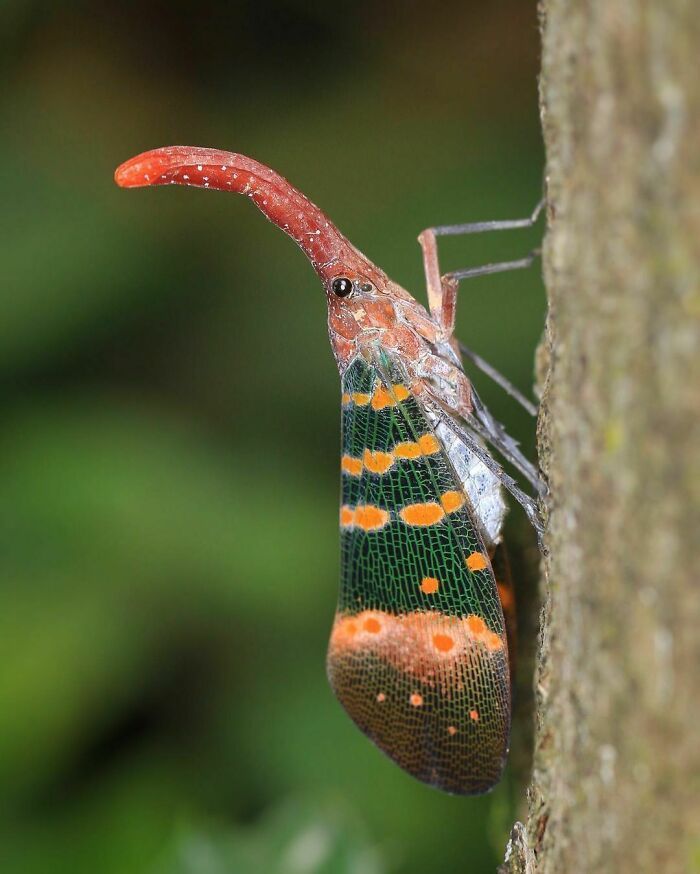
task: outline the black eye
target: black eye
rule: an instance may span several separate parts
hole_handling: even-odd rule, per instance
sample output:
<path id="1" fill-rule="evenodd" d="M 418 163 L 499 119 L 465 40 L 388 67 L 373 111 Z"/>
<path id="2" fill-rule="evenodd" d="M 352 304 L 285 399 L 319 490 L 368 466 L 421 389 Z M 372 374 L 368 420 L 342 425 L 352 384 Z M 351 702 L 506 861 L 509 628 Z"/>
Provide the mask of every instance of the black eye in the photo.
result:
<path id="1" fill-rule="evenodd" d="M 334 293 L 340 297 L 346 297 L 353 291 L 353 283 L 347 278 L 343 277 L 339 277 L 334 279 L 331 286 Z"/>

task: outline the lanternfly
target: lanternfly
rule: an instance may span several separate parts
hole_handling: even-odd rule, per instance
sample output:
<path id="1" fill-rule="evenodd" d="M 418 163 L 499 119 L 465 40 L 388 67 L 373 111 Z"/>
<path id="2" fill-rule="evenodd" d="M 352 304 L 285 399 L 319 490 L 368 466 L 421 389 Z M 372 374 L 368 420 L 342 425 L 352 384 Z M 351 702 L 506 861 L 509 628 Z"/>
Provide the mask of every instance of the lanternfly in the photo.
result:
<path id="1" fill-rule="evenodd" d="M 460 351 L 533 412 L 535 408 L 486 363 L 453 338 L 457 286 L 461 278 L 528 265 L 533 258 L 440 275 L 436 241 L 437 236 L 531 226 L 539 214 L 516 222 L 492 222 L 427 229 L 420 236 L 428 288 L 428 310 L 351 245 L 320 209 L 270 168 L 242 155 L 204 148 L 168 147 L 141 154 L 119 167 L 115 179 L 121 187 L 181 184 L 242 193 L 300 245 L 321 281 L 327 296 L 329 336 L 341 377 L 342 431 L 340 532 L 342 557 L 340 593 L 326 661 L 331 687 L 350 716 L 378 747 L 414 777 L 450 793 L 475 794 L 491 789 L 501 775 L 509 744 L 511 683 L 505 620 L 513 606 L 501 543 L 505 512 L 502 485 L 516 497 L 541 535 L 537 506 L 498 465 L 484 447 L 488 441 L 539 490 L 543 490 L 536 471 L 486 409 L 463 371 Z"/>

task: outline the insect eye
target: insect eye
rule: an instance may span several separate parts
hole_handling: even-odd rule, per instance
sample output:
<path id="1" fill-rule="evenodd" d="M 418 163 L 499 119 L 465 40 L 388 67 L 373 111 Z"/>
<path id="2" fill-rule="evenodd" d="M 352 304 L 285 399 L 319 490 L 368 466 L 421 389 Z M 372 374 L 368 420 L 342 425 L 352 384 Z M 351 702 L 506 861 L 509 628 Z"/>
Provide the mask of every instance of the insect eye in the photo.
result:
<path id="1" fill-rule="evenodd" d="M 338 277 L 332 281 L 332 291 L 339 297 L 346 297 L 353 291 L 353 284 L 351 280 L 345 277 Z"/>

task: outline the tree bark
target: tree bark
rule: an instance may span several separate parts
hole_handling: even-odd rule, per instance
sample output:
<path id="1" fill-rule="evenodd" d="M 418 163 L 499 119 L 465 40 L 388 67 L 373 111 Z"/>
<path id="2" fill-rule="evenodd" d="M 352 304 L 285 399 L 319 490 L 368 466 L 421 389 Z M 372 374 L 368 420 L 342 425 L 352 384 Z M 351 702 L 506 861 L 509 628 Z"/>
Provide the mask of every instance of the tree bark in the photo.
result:
<path id="1" fill-rule="evenodd" d="M 545 0 L 541 7 L 543 51 L 541 110 L 547 154 L 548 230 L 543 261 L 550 308 L 542 350 L 544 391 L 539 430 L 540 461 L 550 486 L 543 619 L 537 679 L 537 742 L 527 828 L 515 826 L 503 870 L 568 874 L 583 872 L 684 872 L 700 870 L 700 607 L 697 584 L 700 573 L 700 52 L 700 6 L 696 0 Z"/>

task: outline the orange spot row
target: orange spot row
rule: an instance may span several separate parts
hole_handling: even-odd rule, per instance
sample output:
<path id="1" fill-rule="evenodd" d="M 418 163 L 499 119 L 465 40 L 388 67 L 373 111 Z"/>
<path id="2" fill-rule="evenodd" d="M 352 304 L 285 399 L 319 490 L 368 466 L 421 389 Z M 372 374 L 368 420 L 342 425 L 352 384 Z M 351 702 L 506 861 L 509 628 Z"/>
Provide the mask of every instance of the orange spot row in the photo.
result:
<path id="1" fill-rule="evenodd" d="M 477 646 L 493 653 L 503 650 L 504 642 L 500 635 L 489 629 L 481 617 L 474 615 L 459 618 L 437 613 L 420 611 L 397 615 L 378 610 L 372 610 L 348 615 L 338 614 L 331 636 L 331 647 L 373 652 L 400 664 L 402 669 L 414 671 L 417 677 L 432 668 L 437 662 L 443 666 L 459 662 L 467 652 Z"/>
<path id="2" fill-rule="evenodd" d="M 358 406 L 366 406 L 371 402 L 374 410 L 380 410 L 398 403 L 405 400 L 411 395 L 406 385 L 400 384 L 393 384 L 389 390 L 378 384 L 376 386 L 372 394 L 357 392 L 349 393 L 343 391 L 342 398 L 342 405 L 348 406 L 351 402 Z"/>
<path id="3" fill-rule="evenodd" d="M 441 521 L 447 513 L 454 512 L 462 507 L 464 503 L 464 497 L 461 492 L 453 491 L 447 491 L 442 496 L 439 504 L 435 502 L 418 503 L 408 505 L 400 511 L 400 517 L 406 524 L 423 527 L 432 525 Z"/>
<path id="4" fill-rule="evenodd" d="M 396 459 L 416 459 L 424 455 L 434 454 L 440 451 L 440 445 L 436 437 L 431 434 L 425 434 L 416 442 L 405 442 L 397 444 L 394 449 L 388 452 L 365 449 L 362 459 L 353 457 L 346 454 L 342 456 L 341 463 L 342 471 L 354 476 L 360 476 L 364 468 L 373 473 L 384 474 L 392 467 Z M 455 498 L 450 496 L 459 496 L 458 492 L 447 492 L 443 497 L 443 505 L 446 501 L 454 503 Z M 452 511 L 445 506 L 447 512 Z"/>
<path id="5" fill-rule="evenodd" d="M 402 384 L 394 384 L 388 392 L 382 385 L 377 385 L 372 396 L 372 408 L 376 411 L 395 405 L 400 402 L 406 400 L 410 395 L 409 390 Z"/>
<path id="6" fill-rule="evenodd" d="M 394 448 L 393 453 L 396 458 L 416 459 L 424 455 L 431 455 L 440 451 L 440 445 L 436 436 L 432 434 L 425 434 L 419 438 L 417 442 L 408 441 L 399 443 Z"/>
<path id="7" fill-rule="evenodd" d="M 372 473 L 384 474 L 391 468 L 394 463 L 394 458 L 392 453 L 377 451 L 372 451 L 365 448 L 363 456 L 364 465 L 367 470 Z"/>
<path id="8" fill-rule="evenodd" d="M 342 527 L 359 527 L 366 531 L 376 531 L 388 524 L 390 517 L 389 512 L 373 505 L 360 505 L 354 508 L 344 505 L 340 509 L 340 523 Z"/>

